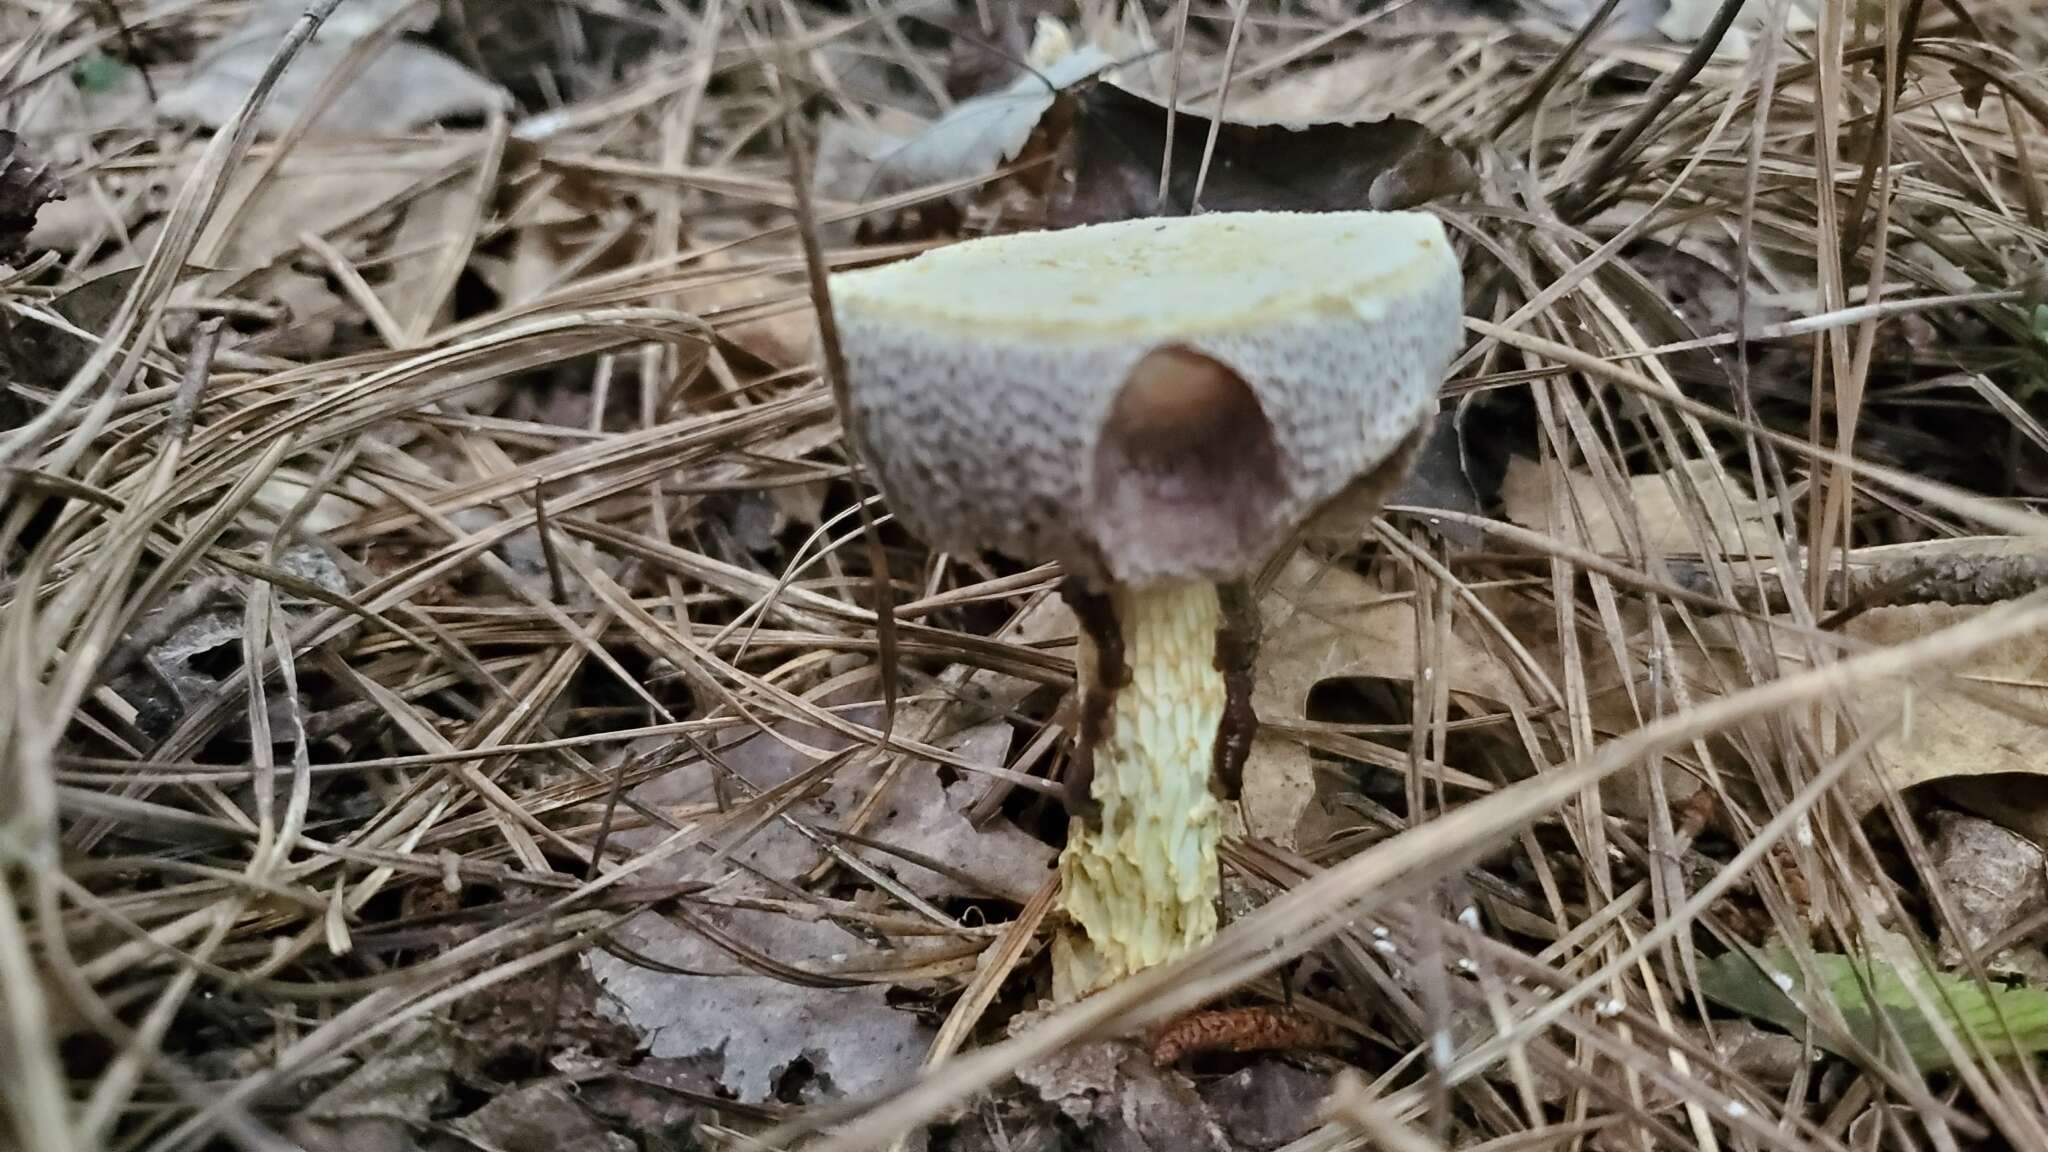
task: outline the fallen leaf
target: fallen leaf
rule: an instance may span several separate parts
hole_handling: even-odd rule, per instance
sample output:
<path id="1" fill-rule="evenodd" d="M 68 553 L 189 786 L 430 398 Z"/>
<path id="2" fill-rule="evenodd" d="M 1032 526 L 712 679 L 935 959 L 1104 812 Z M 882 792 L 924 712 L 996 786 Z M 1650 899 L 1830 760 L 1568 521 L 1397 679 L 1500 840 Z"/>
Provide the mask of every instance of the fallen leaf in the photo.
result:
<path id="1" fill-rule="evenodd" d="M 1461 403 L 1454 417 L 1438 416 L 1416 454 L 1415 459 L 1404 479 L 1385 500 L 1385 505 L 1438 509 L 1481 515 L 1486 509 L 1468 469 L 1462 418 L 1467 407 Z M 1483 529 L 1459 523 L 1437 522 L 1431 528 L 1457 547 L 1477 549 L 1484 541 Z"/>
<path id="2" fill-rule="evenodd" d="M 10 262 L 21 254 L 43 206 L 63 196 L 60 186 L 50 174 L 47 166 L 33 157 L 15 132 L 0 128 L 0 262 Z"/>
<path id="3" fill-rule="evenodd" d="M 681 1060 L 646 1058 L 597 1078 L 581 1081 L 578 1096 L 592 1113 L 604 1119 L 613 1129 L 638 1138 L 638 1148 L 656 1152 L 704 1147 L 709 1139 L 698 1131 L 698 1124 L 718 1118 L 705 1103 L 718 1097 L 717 1060 Z"/>
<path id="4" fill-rule="evenodd" d="M 425 45 L 401 38 L 384 45 L 309 127 L 311 136 L 391 137 L 456 115 L 478 115 L 510 105 L 506 92 L 453 59 Z M 279 42 L 306 9 L 303 0 L 259 0 L 236 28 L 207 48 L 184 83 L 164 93 L 158 105 L 162 114 L 218 129 L 232 119 L 271 62 Z M 407 0 L 359 0 L 336 11 L 283 74 L 259 114 L 258 129 L 273 136 L 288 130 L 355 46 L 406 7 L 414 7 L 406 29 L 421 30 L 435 19 L 432 7 L 410 5 Z"/>
<path id="5" fill-rule="evenodd" d="M 1765 508 L 1748 493 L 1738 477 L 1731 476 L 1724 501 L 1712 461 L 1696 459 L 1685 462 L 1686 478 L 1670 474 L 1629 476 L 1626 502 L 1645 544 L 1663 554 L 1701 552 L 1701 543 L 1693 535 L 1675 493 L 1675 485 L 1690 482 L 1698 487 L 1714 532 L 1712 547 L 1729 556 L 1768 555 L 1776 531 Z M 1545 466 L 1524 456 L 1510 458 L 1501 492 L 1507 518 L 1517 525 L 1564 539 L 1579 540 L 1592 551 L 1608 554 L 1628 554 L 1627 537 L 1594 476 L 1590 472 L 1570 471 L 1571 500 L 1583 525 L 1583 534 L 1554 521 L 1554 508 Z"/>
<path id="6" fill-rule="evenodd" d="M 77 334 L 7 313 L 0 313 L 0 352 L 10 371 L 26 382 L 48 386 L 58 386 L 84 365 L 95 349 L 95 345 Z M 140 269 L 133 267 L 104 274 L 72 287 L 50 301 L 47 308 L 81 332 L 95 335 L 105 331 L 132 287 Z"/>
<path id="7" fill-rule="evenodd" d="M 713 251 L 695 263 L 708 281 L 681 294 L 684 309 L 703 318 L 730 342 L 775 368 L 784 369 L 806 362 L 811 354 L 815 330 L 815 318 L 799 280 L 750 270 L 729 251 Z M 722 314 L 739 310 L 766 311 L 760 318 L 736 321 Z M 779 301 L 771 307 L 761 307 L 772 301 Z"/>
<path id="8" fill-rule="evenodd" d="M 309 362 L 320 359 L 332 346 L 341 319 L 352 319 L 358 314 L 353 304 L 340 297 L 325 280 L 282 264 L 256 274 L 242 284 L 247 298 L 273 303 L 283 311 L 280 322 L 232 345 L 245 352 Z M 340 522 L 329 519 L 328 528 Z"/>
<path id="9" fill-rule="evenodd" d="M 440 279 L 453 245 L 463 242 L 470 220 L 482 213 L 473 170 L 441 183 L 410 199 L 390 240 L 384 280 L 377 293 L 400 330 L 421 337 L 448 317 L 453 306 L 453 292 L 444 292 L 451 284 Z"/>
<path id="10" fill-rule="evenodd" d="M 1250 210 L 1326 211 L 1411 208 L 1473 190 L 1477 179 L 1468 161 L 1418 122 L 1393 117 L 1353 123 L 1222 122 L 1202 186 L 1201 207 L 1209 211 Z M 1103 78 L 1062 89 L 1025 150 L 1048 152 L 1053 158 L 1044 217 L 1052 227 L 1190 212 L 1213 121 L 1191 109 L 1181 108 L 1175 118 L 1172 176 L 1163 202 L 1159 194 L 1166 139 L 1167 106 Z"/>
<path id="11" fill-rule="evenodd" d="M 854 846 L 848 849 L 898 878 L 919 895 L 930 898 L 998 896 L 1022 905 L 1042 883 L 1055 855 L 1051 847 L 1000 818 L 974 828 L 963 813 L 987 781 L 970 776 L 945 784 L 932 764 L 911 763 L 898 770 L 862 836 L 947 862 L 969 879 L 969 884 L 931 871 L 879 849 Z M 763 733 L 720 752 L 720 760 L 755 788 L 769 789 L 812 764 L 784 739 L 829 752 L 845 746 L 843 738 L 809 726 L 777 725 L 781 739 Z M 828 834 L 864 804 L 882 781 L 883 763 L 877 758 L 841 769 L 824 787 L 789 809 L 797 819 Z M 766 874 L 793 881 L 826 861 L 816 843 L 780 823 L 761 829 L 737 855 Z M 714 803 L 720 792 L 707 765 L 694 761 L 642 787 L 635 795 L 645 802 L 666 805 Z M 966 759 L 1001 768 L 1012 737 L 1009 723 L 997 719 L 938 743 Z M 904 732 L 922 731 L 922 718 L 907 711 L 897 722 Z M 858 709 L 850 717 L 864 723 L 877 723 L 880 714 Z"/>
<path id="12" fill-rule="evenodd" d="M 723 1084 L 745 1102 L 768 1100 L 793 1069 L 804 1068 L 820 1093 L 859 1095 L 884 1087 L 920 1067 L 932 1033 L 912 1015 L 892 1007 L 882 986 L 809 987 L 742 969 L 729 952 L 702 936 L 652 913 L 633 920 L 621 931 L 632 947 L 666 964 L 705 975 L 680 975 L 639 968 L 613 955 L 593 955 L 588 962 L 619 1015 L 652 1038 L 653 1055 L 675 1057 L 720 1052 Z M 1001 895 L 1021 904 L 1042 883 L 1055 857 L 1052 849 L 998 818 L 977 829 L 963 815 L 984 783 L 967 778 L 945 787 L 931 764 L 910 763 L 897 772 L 864 836 L 942 860 L 972 879 L 966 884 L 877 849 L 848 843 L 847 848 L 925 897 Z M 835 922 L 743 909 L 693 907 L 692 914 L 755 951 L 797 968 L 828 969 L 890 957 Z M 719 753 L 732 772 L 757 788 L 769 788 L 815 762 L 784 739 L 826 752 L 844 746 L 843 739 L 807 725 L 778 725 L 779 736 L 754 735 Z M 876 759 L 845 768 L 815 794 L 790 806 L 789 814 L 829 836 L 879 785 L 882 763 Z M 759 875 L 796 881 L 825 859 L 815 844 L 781 822 L 761 827 L 733 856 Z M 718 801 L 707 765 L 692 761 L 636 789 L 635 799 L 673 811 Z M 1009 742 L 1007 722 L 977 726 L 953 741 L 963 756 L 998 762 Z M 785 892 L 758 881 L 735 881 L 732 892 L 781 897 Z M 898 721 L 900 731 L 921 732 L 930 713 L 907 708 Z M 652 880 L 677 878 L 680 866 L 656 865 L 643 873 Z M 618 835 L 629 847 L 650 843 L 653 834 L 635 829 Z M 879 712 L 855 710 L 852 719 L 874 724 Z M 744 795 L 728 782 L 725 796 Z"/>
<path id="13" fill-rule="evenodd" d="M 2020 776 L 2006 773 L 1972 777 L 1958 777 L 1936 782 L 1931 786 L 1943 800 L 1961 810 L 1977 815 L 2024 836 L 2036 844 L 2048 847 L 2048 776 Z"/>
<path id="14" fill-rule="evenodd" d="M 964 815 L 986 783 L 967 777 L 942 785 L 936 772 L 914 768 L 902 774 L 890 793 L 891 805 L 867 835 L 872 839 L 903 846 L 954 866 L 975 883 L 967 884 L 874 849 L 857 848 L 856 853 L 888 871 L 914 891 L 929 897 L 979 897 L 993 894 L 1017 904 L 1026 903 L 1043 884 L 1056 857 L 1052 847 L 999 818 L 976 829 Z M 1013 732 L 1009 722 L 997 720 L 972 729 L 947 744 L 965 759 L 995 768 L 1004 767 Z"/>
<path id="15" fill-rule="evenodd" d="M 1257 1152 L 1279 1148 L 1306 1137 L 1318 1125 L 1321 1104 L 1329 1094 L 1331 1075 L 1299 1067 L 1284 1060 L 1263 1060 L 1198 1086 L 1208 1105 L 1237 1147 Z"/>
<path id="16" fill-rule="evenodd" d="M 1316 789 L 1311 750 L 1295 738 L 1273 729 L 1274 724 L 1306 722 L 1310 695 L 1317 685 L 1335 678 L 1372 677 L 1408 682 L 1418 676 L 1417 627 L 1413 598 L 1390 596 L 1349 570 L 1325 565 L 1306 553 L 1295 554 L 1262 603 L 1263 631 L 1252 702 L 1261 724 L 1245 766 L 1242 799 L 1245 823 L 1251 834 L 1289 847 L 1295 843 L 1297 826 Z M 1436 674 L 1445 676 L 1452 692 L 1489 700 L 1518 703 L 1524 698 L 1512 676 L 1489 653 L 1454 628 Z"/>
<path id="17" fill-rule="evenodd" d="M 944 80 L 947 92 L 955 101 L 968 99 L 1010 83 L 1040 63 L 1030 58 L 1031 47 L 1045 19 L 1056 19 L 1056 13 L 1068 6 L 1059 0 L 1011 0 L 1003 5 L 957 10 L 940 17 L 934 22 L 949 34 Z"/>
<path id="18" fill-rule="evenodd" d="M 302 144 L 266 175 L 260 166 L 245 165 L 232 174 L 222 200 L 224 209 L 209 220 L 196 245 L 194 265 L 212 270 L 180 285 L 181 294 L 216 295 L 247 274 L 266 267 L 299 247 L 306 232 L 326 237 L 352 259 L 360 259 L 368 249 L 360 238 L 336 239 L 342 230 L 355 226 L 358 233 L 370 231 L 362 225 L 393 209 L 404 195 L 461 161 L 473 151 L 468 144 L 432 141 L 378 141 L 374 147 L 342 143 Z M 199 154 L 195 148 L 163 172 L 171 187 L 181 186 L 189 176 Z M 153 221 L 135 236 L 136 249 L 145 251 L 157 241 L 162 221 Z"/>
<path id="19" fill-rule="evenodd" d="M 1240 85 L 1233 85 L 1229 106 L 1239 120 L 1291 122 L 1354 121 L 1406 111 L 1411 87 L 1398 82 L 1399 78 L 1441 63 L 1443 43 L 1430 37 L 1388 37 L 1385 41 L 1364 37 L 1335 59 L 1286 73 L 1252 93 L 1240 93 Z"/>
<path id="20" fill-rule="evenodd" d="M 2048 686 L 2048 635 L 2033 633 L 2008 637 L 1985 648 L 1953 670 L 1957 680 L 1935 685 L 1873 684 L 1858 690 L 1855 701 L 1862 714 L 1870 719 L 1903 716 L 1906 722 L 1877 743 L 1868 761 L 1843 778 L 1841 794 L 1859 816 L 1880 804 L 1888 788 L 1900 790 L 1936 781 L 1999 775 L 2048 776 L 2048 765 L 2039 754 L 2044 691 Z M 1953 626 L 1985 609 L 1937 603 L 1871 609 L 1845 624 L 1843 633 L 1871 647 L 1893 647 Z"/>
<path id="21" fill-rule="evenodd" d="M 776 1098 L 787 1077 L 808 1075 L 813 1091 L 824 1096 L 863 1096 L 891 1085 L 918 1070 L 933 1033 L 912 1014 L 892 1007 L 881 983 L 819 989 L 748 971 L 716 944 L 651 912 L 615 930 L 624 944 L 663 963 L 695 974 L 675 974 L 636 966 L 610 953 L 592 952 L 587 961 L 613 1011 L 647 1037 L 651 1056 L 681 1059 L 714 1052 L 724 1059 L 719 1082 L 741 1102 L 756 1103 Z M 720 932 L 781 963 L 801 968 L 883 956 L 845 926 L 778 913 L 706 909 L 697 913 Z"/>
<path id="22" fill-rule="evenodd" d="M 960 102 L 919 134 L 877 158 L 875 188 L 865 199 L 895 191 L 950 181 L 987 173 L 1018 157 L 1062 89 L 1090 77 L 1113 63 L 1105 53 L 1086 45 L 1051 61 L 1043 73 L 1025 73 L 1001 91 Z"/>
<path id="23" fill-rule="evenodd" d="M 1074 46 L 1063 24 L 1041 19 L 1030 55 L 1031 67 L 1009 81 L 1005 87 L 960 101 L 935 121 L 924 125 L 904 124 L 900 117 L 865 125 L 830 117 L 822 124 L 813 184 L 821 197 L 856 203 L 882 198 L 899 191 L 984 177 L 1021 157 L 1061 90 L 1111 67 L 1113 58 L 1093 45 Z M 954 196 L 936 204 L 921 205 L 895 213 L 882 227 L 893 234 L 907 231 L 905 222 L 914 219 L 927 231 L 951 229 L 965 196 Z M 855 230 L 851 222 L 838 227 L 842 234 Z"/>
<path id="24" fill-rule="evenodd" d="M 1827 996 L 1838 1009 L 1854 1040 L 1873 1053 L 1888 1050 L 1888 1039 L 1879 1012 L 1897 1029 L 1910 1056 L 1922 1071 L 1940 1070 L 1951 1063 L 1933 1028 L 1914 1002 L 1909 980 L 1943 1011 L 1946 1024 L 1957 1032 L 1973 1034 L 1993 1056 L 2048 1051 L 2048 990 L 2027 985 L 1985 988 L 1974 979 L 1918 968 L 1902 973 L 1885 959 L 1821 952 L 1812 958 L 1824 985 L 1818 989 L 1802 990 L 1798 966 L 1787 948 L 1776 942 L 1763 949 L 1768 972 L 1743 952 L 1734 951 L 1700 962 L 1700 988 L 1712 1001 L 1801 1035 L 1807 1018 L 1789 993 Z M 1814 1043 L 1840 1056 L 1849 1048 L 1824 1027 L 1814 1029 Z M 2012 1030 L 2009 1042 L 2000 1020 Z"/>

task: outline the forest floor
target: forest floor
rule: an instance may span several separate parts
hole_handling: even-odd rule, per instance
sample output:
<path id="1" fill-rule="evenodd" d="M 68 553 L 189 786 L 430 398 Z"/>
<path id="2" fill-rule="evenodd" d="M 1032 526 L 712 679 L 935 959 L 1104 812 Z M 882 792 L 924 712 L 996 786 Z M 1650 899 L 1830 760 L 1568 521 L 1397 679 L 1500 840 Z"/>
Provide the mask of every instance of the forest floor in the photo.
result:
<path id="1" fill-rule="evenodd" d="M 2048 19 L 2025 3 L 1396 0 L 1392 2 L 576 0 L 305 0 L 0 2 L 0 1057 L 9 1149 L 651 1152 L 695 1147 L 1045 1149 L 2048 1147 L 2048 630 L 2048 205 Z M 819 352 L 806 235 L 833 269 L 875 264 L 978 235 L 1191 209 L 1201 208 L 1417 208 L 1442 218 L 1464 268 L 1467 335 L 1415 471 L 1370 526 L 1301 543 L 1262 583 L 1256 736 L 1224 850 L 1227 924 L 1215 944 L 1143 984 L 1055 1010 L 1045 959 L 1075 711 L 1075 626 L 1052 568 L 931 552 L 894 522 L 849 455 Z M 1196 1045 L 1171 1022 L 1196 1003 L 1219 1010 Z"/>

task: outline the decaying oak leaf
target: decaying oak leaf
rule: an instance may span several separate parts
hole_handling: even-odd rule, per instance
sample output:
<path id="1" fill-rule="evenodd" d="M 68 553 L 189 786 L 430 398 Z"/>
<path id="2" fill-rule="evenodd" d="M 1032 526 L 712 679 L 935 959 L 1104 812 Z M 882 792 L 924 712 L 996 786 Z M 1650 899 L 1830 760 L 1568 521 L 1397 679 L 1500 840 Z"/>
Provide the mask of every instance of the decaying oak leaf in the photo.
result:
<path id="1" fill-rule="evenodd" d="M 1332 679 L 1368 677 L 1411 682 L 1419 676 L 1417 620 L 1413 598 L 1391 596 L 1354 573 L 1297 552 L 1263 598 L 1259 669 L 1252 696 L 1260 726 L 1244 770 L 1242 801 L 1246 828 L 1253 835 L 1292 846 L 1299 822 L 1315 791 L 1311 750 L 1285 728 L 1306 722 L 1310 695 L 1317 685 Z M 1437 669 L 1453 693 L 1492 701 L 1521 703 L 1525 697 L 1510 671 L 1457 627 L 1453 629 Z"/>
<path id="2" fill-rule="evenodd" d="M 19 255 L 36 222 L 37 213 L 45 204 L 62 197 L 61 189 L 44 164 L 37 161 L 28 151 L 13 131 L 0 129 L 0 262 L 10 261 Z"/>
<path id="3" fill-rule="evenodd" d="M 1418 122 L 1390 116 L 1381 120 L 1350 123 L 1221 122 L 1199 202 L 1208 211 L 1251 210 L 1326 211 L 1409 208 L 1462 194 L 1477 186 L 1470 162 Z M 1159 195 L 1168 107 L 1102 78 L 1061 90 L 1023 153 L 1049 152 L 1053 165 L 1044 212 L 1047 225 L 1055 227 L 1191 212 L 1212 121 L 1191 108 L 1180 108 L 1175 116 L 1171 177 L 1163 201 Z"/>

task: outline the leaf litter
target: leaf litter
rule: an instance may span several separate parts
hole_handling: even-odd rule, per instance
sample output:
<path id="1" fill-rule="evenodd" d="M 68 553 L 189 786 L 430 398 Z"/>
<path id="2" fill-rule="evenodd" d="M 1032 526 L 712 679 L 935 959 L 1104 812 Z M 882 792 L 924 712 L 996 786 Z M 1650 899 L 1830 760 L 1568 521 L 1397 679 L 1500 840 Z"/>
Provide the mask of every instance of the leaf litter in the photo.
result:
<path id="1" fill-rule="evenodd" d="M 747 1133 L 835 1148 L 907 1134 L 944 1147 L 1330 1146 L 1363 1138 L 1826 1147 L 1881 1123 L 1934 1143 L 2038 1137 L 2026 1085 L 1942 1035 L 1965 1027 L 1993 1055 L 2040 1050 L 2038 634 L 2009 624 L 2047 579 L 2036 527 L 2009 498 L 2039 495 L 2041 346 L 2031 298 L 2043 135 L 2039 29 L 2008 14 L 1917 7 L 1912 46 L 1888 59 L 1877 22 L 1819 13 L 1776 44 L 1756 4 L 1677 90 L 1660 89 L 1721 5 L 1629 3 L 1585 42 L 1565 4 L 1508 20 L 1468 5 L 1244 7 L 960 5 L 939 23 L 796 2 L 761 26 L 739 5 L 565 6 L 546 22 L 462 5 L 341 4 L 257 114 L 255 148 L 222 170 L 204 152 L 305 6 L 262 2 L 227 11 L 0 13 L 16 132 L 0 215 L 26 238 L 0 278 L 11 386 L 0 408 L 8 651 L 0 961 L 42 978 L 9 986 L 9 1122 L 24 1147 L 177 1147 L 280 1130 L 311 1146 L 691 1147 Z M 1049 573 L 923 552 L 884 520 L 906 696 L 890 745 L 880 739 L 872 578 L 804 297 L 762 30 L 799 38 L 833 264 L 887 261 L 956 236 L 1168 211 L 1239 207 L 1421 206 L 1460 238 L 1475 332 L 1424 460 L 1385 516 L 1304 542 L 1263 591 L 1266 659 L 1223 940 L 1166 991 L 1196 987 L 1219 957 L 1240 965 L 1202 992 L 1231 1011 L 1306 1010 L 1353 1045 L 1156 1063 L 1126 1034 L 1144 1006 L 1045 1015 L 1031 913 L 1059 839 L 1074 646 Z M 1820 1028 L 1818 1068 L 1798 1048 L 1823 990 L 1855 1041 Z M 1745 946 L 1821 982 L 1758 985 Z M 1512 809 L 1589 764 L 1608 781 Z M 1923 477 L 1836 468 L 1822 446 Z M 191 246 L 173 284 L 144 262 Z M 213 211 L 173 210 L 195 179 Z"/>

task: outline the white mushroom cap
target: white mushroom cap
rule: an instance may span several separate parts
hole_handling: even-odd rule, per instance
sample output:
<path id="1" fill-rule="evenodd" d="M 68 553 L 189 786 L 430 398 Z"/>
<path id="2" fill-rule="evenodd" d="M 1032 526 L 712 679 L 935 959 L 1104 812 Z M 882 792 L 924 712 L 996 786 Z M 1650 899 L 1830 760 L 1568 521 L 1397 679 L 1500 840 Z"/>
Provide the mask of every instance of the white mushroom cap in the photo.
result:
<path id="1" fill-rule="evenodd" d="M 1461 343 L 1462 279 L 1440 221 L 1424 212 L 1291 213 L 1243 212 L 1128 221 L 965 241 L 894 264 L 834 275 L 832 291 L 856 430 L 895 514 L 930 545 L 954 552 L 994 551 L 1025 561 L 1057 560 L 1084 577 L 1126 584 L 1239 577 L 1258 565 L 1309 515 L 1392 454 L 1431 413 L 1442 373 Z"/>

